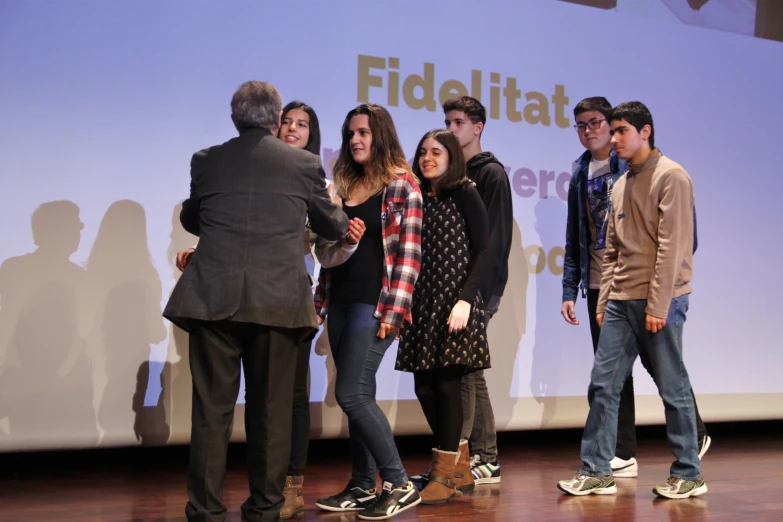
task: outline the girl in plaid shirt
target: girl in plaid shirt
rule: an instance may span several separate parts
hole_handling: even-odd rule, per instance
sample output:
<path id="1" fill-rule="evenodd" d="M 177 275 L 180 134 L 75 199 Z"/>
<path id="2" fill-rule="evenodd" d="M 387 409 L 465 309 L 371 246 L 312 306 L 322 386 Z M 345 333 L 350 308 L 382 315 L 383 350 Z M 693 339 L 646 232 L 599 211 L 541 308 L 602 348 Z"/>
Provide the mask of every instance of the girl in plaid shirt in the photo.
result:
<path id="1" fill-rule="evenodd" d="M 391 116 L 385 108 L 372 104 L 364 104 L 350 111 L 346 117 L 342 129 L 343 140 L 340 154 L 334 168 L 335 187 L 344 202 L 343 209 L 351 219 L 361 220 L 366 229 L 358 244 L 352 245 L 346 240 L 334 243 L 316 242 L 316 255 L 323 266 L 332 267 L 321 270 L 315 297 L 317 311 L 321 317 L 328 317 L 328 335 L 336 367 L 335 398 L 348 417 L 353 469 L 352 476 L 343 492 L 317 501 L 316 506 L 327 511 L 357 511 L 360 519 L 384 519 L 417 505 L 421 500 L 418 492 L 409 481 L 401 462 L 388 420 L 375 401 L 376 374 L 384 355 L 404 321 L 410 322 L 412 294 L 421 263 L 422 194 L 406 161 Z M 383 487 L 381 495 L 376 495 L 376 466 L 380 471 Z"/>

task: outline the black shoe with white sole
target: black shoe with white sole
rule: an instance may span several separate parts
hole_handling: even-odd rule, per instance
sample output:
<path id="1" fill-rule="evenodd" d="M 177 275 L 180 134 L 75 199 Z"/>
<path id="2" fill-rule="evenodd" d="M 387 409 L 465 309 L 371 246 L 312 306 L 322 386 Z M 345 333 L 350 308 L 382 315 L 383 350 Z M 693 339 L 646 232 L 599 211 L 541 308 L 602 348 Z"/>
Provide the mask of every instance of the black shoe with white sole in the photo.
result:
<path id="1" fill-rule="evenodd" d="M 316 501 L 315 505 L 320 509 L 333 512 L 351 512 L 360 511 L 371 505 L 377 498 L 375 489 L 365 490 L 358 487 L 352 487 L 349 485 L 340 493 Z"/>
<path id="2" fill-rule="evenodd" d="M 358 518 L 365 520 L 385 520 L 397 515 L 421 502 L 421 498 L 419 492 L 409 480 L 404 486 L 393 488 L 391 483 L 384 482 L 383 489 L 380 494 L 374 502 L 363 510 L 358 513 Z"/>

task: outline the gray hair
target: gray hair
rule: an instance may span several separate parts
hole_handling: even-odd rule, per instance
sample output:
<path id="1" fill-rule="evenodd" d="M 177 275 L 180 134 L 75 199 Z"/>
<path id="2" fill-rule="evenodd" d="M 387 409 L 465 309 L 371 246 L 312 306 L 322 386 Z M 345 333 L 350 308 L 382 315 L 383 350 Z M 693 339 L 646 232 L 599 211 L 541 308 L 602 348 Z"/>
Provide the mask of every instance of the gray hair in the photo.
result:
<path id="1" fill-rule="evenodd" d="M 252 128 L 267 128 L 271 130 L 277 126 L 279 115 L 282 109 L 282 99 L 278 91 L 270 82 L 249 81 L 242 84 L 234 94 L 231 101 L 232 117 L 237 130 L 241 131 Z"/>

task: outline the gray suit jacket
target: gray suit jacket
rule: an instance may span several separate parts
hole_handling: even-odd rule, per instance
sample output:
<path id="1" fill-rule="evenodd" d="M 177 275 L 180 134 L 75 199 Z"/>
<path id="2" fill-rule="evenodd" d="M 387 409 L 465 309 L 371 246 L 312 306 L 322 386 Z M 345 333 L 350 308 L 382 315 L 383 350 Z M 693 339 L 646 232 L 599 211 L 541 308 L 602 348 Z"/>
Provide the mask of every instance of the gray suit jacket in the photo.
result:
<path id="1" fill-rule="evenodd" d="M 288 146 L 264 129 L 250 129 L 226 143 L 197 152 L 191 160 L 191 195 L 184 203 L 180 217 L 183 227 L 200 238 L 198 246 L 173 291 L 163 315 L 185 330 L 189 330 L 188 320 L 231 320 L 280 327 L 310 330 L 317 327 L 311 287 L 302 252 L 302 234 L 307 216 L 313 232 L 327 239 L 338 240 L 347 234 L 348 219 L 342 210 L 331 202 L 324 184 L 324 176 L 319 157 L 308 152 Z"/>

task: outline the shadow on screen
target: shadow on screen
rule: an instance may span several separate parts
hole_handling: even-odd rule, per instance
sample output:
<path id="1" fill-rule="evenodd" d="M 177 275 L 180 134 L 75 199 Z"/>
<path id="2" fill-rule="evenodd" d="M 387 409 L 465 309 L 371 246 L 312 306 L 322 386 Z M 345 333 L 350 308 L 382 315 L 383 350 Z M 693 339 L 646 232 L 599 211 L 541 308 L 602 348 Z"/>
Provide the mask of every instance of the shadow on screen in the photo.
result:
<path id="1" fill-rule="evenodd" d="M 165 406 L 169 392 L 164 381 L 165 375 L 170 373 L 170 362 L 163 363 L 146 361 L 139 367 L 136 378 L 137 388 L 132 400 L 134 416 L 134 434 L 141 445 L 148 446 L 164 445 L 169 439 L 171 430 L 167 418 Z M 151 379 L 155 378 L 159 378 L 160 390 L 156 404 L 152 406 L 145 406 L 145 399 Z"/>
<path id="2" fill-rule="evenodd" d="M 556 273 L 551 269 L 548 256 L 554 247 L 562 245 L 567 214 L 566 204 L 558 198 L 541 198 L 534 209 L 536 220 L 535 226 L 542 244 L 543 252 L 536 258 L 537 266 L 532 269 L 538 273 L 536 280 L 536 337 L 533 351 L 530 388 L 533 398 L 543 406 L 541 427 L 546 427 L 555 416 L 560 385 L 562 360 L 564 349 L 563 342 L 557 339 L 563 330 L 559 313 L 562 303 L 562 272 Z"/>
<path id="3" fill-rule="evenodd" d="M 165 396 L 163 402 L 166 413 L 166 418 L 170 428 L 170 436 L 168 442 L 189 442 L 191 423 L 192 395 L 192 382 L 189 363 L 189 336 L 185 331 L 169 322 L 169 331 L 166 363 L 161 378 L 161 395 Z M 181 274 L 176 267 L 175 261 L 177 252 L 196 246 L 198 238 L 184 230 L 180 222 L 179 216 L 182 208 L 182 201 L 174 207 L 172 214 L 170 240 L 167 252 L 168 265 L 170 269 L 168 276 L 172 279 L 172 291 Z"/>
<path id="4" fill-rule="evenodd" d="M 71 261 L 70 257 L 79 247 L 83 225 L 79 217 L 79 207 L 71 201 L 52 201 L 41 204 L 31 216 L 32 234 L 36 249 L 30 253 L 5 260 L 0 269 L 0 438 L 10 438 L 15 447 L 95 446 L 99 437 L 93 400 L 93 384 L 90 364 L 85 349 L 85 323 L 81 320 L 85 303 L 84 289 L 87 275 L 84 269 Z"/>
<path id="5" fill-rule="evenodd" d="M 488 334 L 492 368 L 484 372 L 490 394 L 497 430 L 505 429 L 511 422 L 515 406 L 518 401 L 516 390 L 512 390 L 515 372 L 517 367 L 518 347 L 526 331 L 527 324 L 527 293 L 529 278 L 528 265 L 522 244 L 521 231 L 515 220 L 512 229 L 512 244 L 508 263 L 509 271 L 507 284 L 498 311 L 489 323 Z"/>
<path id="6" fill-rule="evenodd" d="M 168 336 L 161 314 L 162 287 L 159 275 L 153 264 L 148 245 L 146 214 L 140 203 L 122 199 L 112 204 L 104 216 L 86 265 L 89 312 L 88 350 L 94 365 L 94 378 L 99 427 L 103 430 L 102 445 L 127 443 L 137 427 L 137 413 L 134 409 L 134 397 L 139 388 L 146 390 L 148 383 L 137 383 L 138 376 L 150 373 L 138 370 L 149 361 L 151 346 L 163 341 Z"/>

